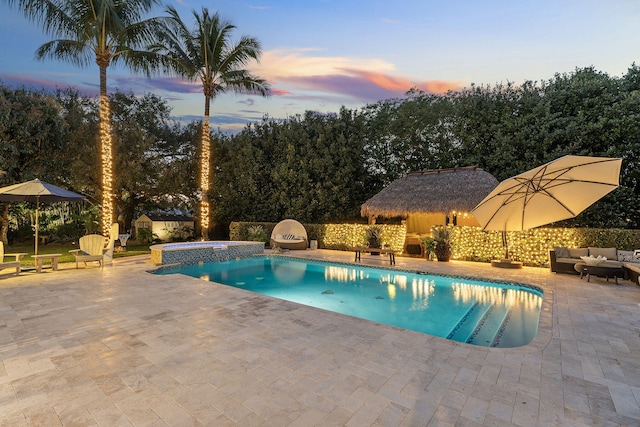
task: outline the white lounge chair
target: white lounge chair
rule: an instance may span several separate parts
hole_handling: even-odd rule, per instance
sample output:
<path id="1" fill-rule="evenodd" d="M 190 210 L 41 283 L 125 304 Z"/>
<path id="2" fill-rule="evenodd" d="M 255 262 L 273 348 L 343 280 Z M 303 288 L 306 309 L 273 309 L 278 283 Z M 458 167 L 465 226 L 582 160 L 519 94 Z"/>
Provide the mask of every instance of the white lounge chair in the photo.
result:
<path id="1" fill-rule="evenodd" d="M 291 219 L 287 219 L 278 223 L 274 228 L 271 235 L 270 244 L 272 248 L 278 247 L 280 248 L 294 250 L 305 250 L 308 246 L 308 237 L 305 227 L 298 221 Z"/>
<path id="2" fill-rule="evenodd" d="M 79 249 L 70 250 L 69 252 L 74 253 L 76 260 L 76 268 L 79 268 L 79 262 L 84 262 L 86 267 L 86 262 L 97 261 L 103 268 L 105 263 L 112 264 L 115 239 L 117 239 L 119 229 L 118 224 L 113 224 L 110 231 L 110 236 L 108 240 L 104 236 L 95 234 L 83 236 L 79 240 Z"/>
<path id="3" fill-rule="evenodd" d="M 4 254 L 4 245 L 2 241 L 0 241 L 0 270 L 11 268 L 16 268 L 16 275 L 19 275 L 21 271 L 21 265 L 20 261 L 23 257 L 27 255 L 26 253 L 10 253 Z M 14 257 L 14 260 L 5 262 L 4 257 Z"/>

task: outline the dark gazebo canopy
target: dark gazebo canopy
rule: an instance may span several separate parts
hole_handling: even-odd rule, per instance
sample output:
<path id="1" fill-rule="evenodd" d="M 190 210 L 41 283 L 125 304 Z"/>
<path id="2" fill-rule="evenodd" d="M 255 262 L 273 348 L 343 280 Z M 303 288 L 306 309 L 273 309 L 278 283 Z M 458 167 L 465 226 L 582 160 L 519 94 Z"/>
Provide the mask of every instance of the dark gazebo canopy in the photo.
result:
<path id="1" fill-rule="evenodd" d="M 410 214 L 421 213 L 432 213 L 469 212 L 498 185 L 497 179 L 487 172 L 476 166 L 447 169 L 429 170 L 410 173 L 395 181 L 364 203 L 361 207 L 361 216 L 366 217 L 405 217 Z"/>

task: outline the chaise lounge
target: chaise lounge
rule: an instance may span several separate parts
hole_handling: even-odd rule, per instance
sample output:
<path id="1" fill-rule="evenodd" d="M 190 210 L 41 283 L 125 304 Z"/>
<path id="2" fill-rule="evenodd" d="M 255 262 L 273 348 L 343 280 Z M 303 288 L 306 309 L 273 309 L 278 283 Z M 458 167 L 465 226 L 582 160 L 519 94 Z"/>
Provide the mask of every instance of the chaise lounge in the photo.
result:
<path id="1" fill-rule="evenodd" d="M 270 244 L 272 248 L 278 247 L 283 249 L 298 250 L 306 250 L 308 246 L 308 237 L 305 227 L 297 221 L 292 219 L 287 219 L 278 223 L 274 228 L 271 235 Z"/>

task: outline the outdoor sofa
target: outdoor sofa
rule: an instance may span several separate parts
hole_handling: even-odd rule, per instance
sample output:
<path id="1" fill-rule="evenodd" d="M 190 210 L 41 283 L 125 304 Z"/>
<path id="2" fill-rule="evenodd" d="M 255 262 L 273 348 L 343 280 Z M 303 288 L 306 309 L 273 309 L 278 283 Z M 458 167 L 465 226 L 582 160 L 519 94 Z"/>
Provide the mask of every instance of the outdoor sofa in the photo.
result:
<path id="1" fill-rule="evenodd" d="M 609 265 L 616 264 L 621 266 L 625 272 L 625 278 L 630 280 L 637 284 L 640 284 L 639 280 L 640 274 L 640 253 L 637 251 L 624 251 L 613 248 L 600 248 L 596 247 L 580 248 L 555 247 L 550 253 L 550 268 L 552 272 L 558 273 L 579 274 L 575 268 L 575 264 L 583 262 L 580 256 L 606 257 Z"/>

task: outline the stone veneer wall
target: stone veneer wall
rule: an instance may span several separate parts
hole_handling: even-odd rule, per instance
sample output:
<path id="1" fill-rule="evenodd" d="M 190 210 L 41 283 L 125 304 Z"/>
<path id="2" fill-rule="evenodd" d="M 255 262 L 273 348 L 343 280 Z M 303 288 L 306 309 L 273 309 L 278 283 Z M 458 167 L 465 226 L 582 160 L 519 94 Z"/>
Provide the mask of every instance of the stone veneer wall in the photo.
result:
<path id="1" fill-rule="evenodd" d="M 215 248 L 211 246 L 193 246 L 189 247 L 186 243 L 184 248 L 163 249 L 164 245 L 156 245 L 151 247 L 151 261 L 156 265 L 179 264 L 194 264 L 202 262 L 215 262 L 226 261 L 239 258 L 247 258 L 255 255 L 264 253 L 264 242 L 241 242 L 241 243 L 228 244 L 226 248 Z"/>

